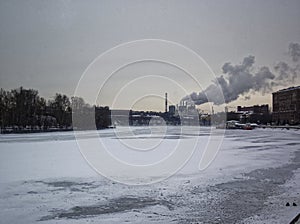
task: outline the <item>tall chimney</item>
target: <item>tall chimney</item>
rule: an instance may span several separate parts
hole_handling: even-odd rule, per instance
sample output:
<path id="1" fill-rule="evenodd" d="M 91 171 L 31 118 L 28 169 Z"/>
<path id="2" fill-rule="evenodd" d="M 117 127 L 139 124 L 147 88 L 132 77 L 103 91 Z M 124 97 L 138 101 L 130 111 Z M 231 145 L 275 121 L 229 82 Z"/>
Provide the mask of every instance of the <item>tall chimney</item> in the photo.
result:
<path id="1" fill-rule="evenodd" d="M 167 93 L 165 93 L 165 113 L 169 112 L 168 111 L 168 107 L 167 109 L 168 106 Z"/>

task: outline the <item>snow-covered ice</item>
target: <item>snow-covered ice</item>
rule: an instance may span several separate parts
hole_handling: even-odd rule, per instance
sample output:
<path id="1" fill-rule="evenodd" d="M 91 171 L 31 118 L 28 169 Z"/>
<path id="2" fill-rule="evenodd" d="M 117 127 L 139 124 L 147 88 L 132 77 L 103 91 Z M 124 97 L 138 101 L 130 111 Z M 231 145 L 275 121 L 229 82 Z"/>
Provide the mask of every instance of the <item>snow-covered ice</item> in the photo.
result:
<path id="1" fill-rule="evenodd" d="M 82 156 L 72 132 L 56 133 L 24 134 L 0 135 L 0 223 L 124 223 L 229 223 L 288 223 L 299 213 L 300 195 L 300 151 L 299 142 L 300 132 L 296 130 L 264 129 L 256 129 L 251 131 L 237 130 L 227 130 L 218 155 L 206 170 L 199 171 L 199 161 L 209 138 L 209 128 L 201 128 L 199 133 L 192 128 L 185 128 L 184 132 L 180 134 L 180 127 L 169 127 L 166 134 L 150 133 L 148 127 L 131 127 L 133 133 L 124 128 L 96 131 L 76 132 L 79 138 L 90 143 L 91 148 L 99 138 L 108 146 L 111 153 L 129 163 L 143 164 L 155 162 L 158 158 L 164 158 L 173 151 L 177 141 L 181 141 L 190 148 L 195 140 L 199 141 L 195 152 L 189 161 L 178 173 L 163 181 L 149 185 L 131 186 L 108 179 L 96 173 Z M 147 150 L 147 156 L 141 151 L 128 149 L 126 144 L 142 147 L 160 144 L 160 151 Z M 295 202 L 298 206 L 285 206 L 287 202 Z"/>

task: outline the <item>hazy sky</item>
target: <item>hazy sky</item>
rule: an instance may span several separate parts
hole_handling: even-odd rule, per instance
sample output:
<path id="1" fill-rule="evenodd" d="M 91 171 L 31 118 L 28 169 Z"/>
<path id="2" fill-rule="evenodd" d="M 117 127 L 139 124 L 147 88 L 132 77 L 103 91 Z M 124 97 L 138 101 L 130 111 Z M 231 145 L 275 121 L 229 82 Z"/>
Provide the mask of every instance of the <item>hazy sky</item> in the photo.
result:
<path id="1" fill-rule="evenodd" d="M 0 87 L 6 89 L 16 88 L 20 86 L 37 89 L 43 97 L 50 98 L 56 92 L 72 95 L 79 80 L 86 67 L 99 55 L 105 51 L 119 44 L 139 39 L 150 38 L 169 40 L 182 44 L 193 50 L 203 58 L 217 75 L 221 75 L 223 63 L 230 62 L 234 65 L 241 63 L 244 57 L 251 55 L 255 56 L 255 67 L 268 66 L 272 72 L 275 64 L 280 61 L 290 61 L 287 53 L 289 42 L 300 43 L 300 1 L 264 0 L 210 1 L 92 1 L 45 0 L 27 1 L 2 0 L 0 4 Z M 126 107 L 126 96 L 135 98 L 137 109 L 146 109 L 163 110 L 164 106 L 162 99 L 154 96 L 144 100 L 139 99 L 140 91 L 136 86 L 145 87 L 140 89 L 146 89 L 150 86 L 154 86 L 153 95 L 163 96 L 165 92 L 169 91 L 170 99 L 176 104 L 181 98 L 181 92 L 176 90 L 176 85 L 167 87 L 167 84 L 150 78 L 140 82 L 126 90 L 126 94 L 121 94 L 124 99 L 120 100 L 121 104 L 115 107 Z M 160 64 L 142 63 L 119 72 L 123 74 L 134 74 L 134 78 L 140 75 L 157 75 L 166 74 L 169 78 L 179 80 L 182 85 L 186 87 L 188 92 L 199 91 L 188 79 L 182 78 L 184 74 L 174 67 Z M 271 95 L 261 96 L 261 92 L 254 95 L 251 92 L 251 99 L 247 101 L 242 97 L 231 105 L 243 104 L 270 103 Z M 110 104 L 116 93 L 109 92 L 115 88 L 120 88 L 121 84 L 114 86 L 112 80 L 103 92 L 99 100 L 103 104 Z M 208 80 L 203 80 L 203 87 L 209 85 Z M 126 83 L 126 75 L 121 75 L 125 79 L 122 84 Z M 294 85 L 300 85 L 299 78 Z M 133 78 L 129 76 L 127 82 Z"/>

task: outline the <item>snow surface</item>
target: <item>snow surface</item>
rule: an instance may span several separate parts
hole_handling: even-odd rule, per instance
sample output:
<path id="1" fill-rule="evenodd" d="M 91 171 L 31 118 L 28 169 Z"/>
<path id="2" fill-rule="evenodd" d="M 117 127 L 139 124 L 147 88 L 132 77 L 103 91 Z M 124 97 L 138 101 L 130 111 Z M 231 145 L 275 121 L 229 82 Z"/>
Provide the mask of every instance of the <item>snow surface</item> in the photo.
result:
<path id="1" fill-rule="evenodd" d="M 140 164 L 148 164 L 167 157 L 175 148 L 179 140 L 189 147 L 194 146 L 195 141 L 199 142 L 195 152 L 185 166 L 177 173 L 164 181 L 149 185 L 132 186 L 116 182 L 99 175 L 91 168 L 80 152 L 73 132 L 53 133 L 0 135 L 0 223 L 124 223 L 230 223 L 288 223 L 299 213 L 300 199 L 299 195 L 300 183 L 300 154 L 299 139 L 300 131 L 294 130 L 266 129 L 256 129 L 251 131 L 237 130 L 227 130 L 219 152 L 214 160 L 207 169 L 199 172 L 199 162 L 209 139 L 210 128 L 201 128 L 199 132 L 193 128 L 185 128 L 182 134 L 179 127 L 169 127 L 165 133 L 144 127 L 122 127 L 115 129 L 76 132 L 76 136 L 94 146 L 99 139 L 105 144 L 113 155 L 129 163 Z M 297 203 L 296 207 L 285 207 L 286 202 Z M 147 150 L 128 150 L 128 145 Z"/>

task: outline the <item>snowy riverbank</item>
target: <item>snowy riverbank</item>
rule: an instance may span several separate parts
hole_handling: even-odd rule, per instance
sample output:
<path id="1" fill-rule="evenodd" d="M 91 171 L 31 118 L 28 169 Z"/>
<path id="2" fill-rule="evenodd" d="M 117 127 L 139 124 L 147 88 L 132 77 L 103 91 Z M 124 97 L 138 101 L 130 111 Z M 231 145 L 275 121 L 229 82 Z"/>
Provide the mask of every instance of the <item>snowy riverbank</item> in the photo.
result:
<path id="1" fill-rule="evenodd" d="M 263 129 L 257 129 L 252 131 L 236 130 L 227 130 L 220 150 L 216 158 L 210 166 L 204 171 L 198 171 L 199 161 L 203 152 L 202 147 L 198 148 L 184 168 L 168 179 L 152 185 L 130 186 L 114 182 L 99 175 L 89 166 L 80 153 L 72 132 L 56 133 L 46 133 L 19 135 L 0 135 L 0 223 L 33 223 L 37 222 L 46 223 L 118 223 L 122 222 L 139 223 L 250 223 L 288 223 L 297 214 L 300 203 L 299 199 L 300 179 L 299 181 L 300 154 L 299 141 L 300 131 L 295 130 Z M 130 154 L 122 155 L 122 151 L 125 146 L 120 140 L 120 135 L 123 139 L 130 136 L 130 143 L 135 144 L 146 138 L 147 143 L 158 140 L 159 136 L 152 137 L 145 128 L 135 127 L 133 136 L 123 128 L 84 132 L 79 133 L 80 138 L 93 141 L 100 134 L 102 141 L 111 146 L 112 153 L 126 157 L 131 162 L 145 162 L 142 156 L 137 158 Z M 195 135 L 192 131 L 180 134 L 174 126 L 167 133 L 166 144 L 171 146 L 179 139 L 189 145 L 189 141 L 199 140 L 204 148 L 208 140 L 209 128 L 201 128 L 199 135 Z M 297 203 L 297 207 L 285 207 L 286 202 Z M 166 147 L 164 154 L 172 152 L 172 147 Z M 115 131 L 119 132 L 116 138 Z"/>

